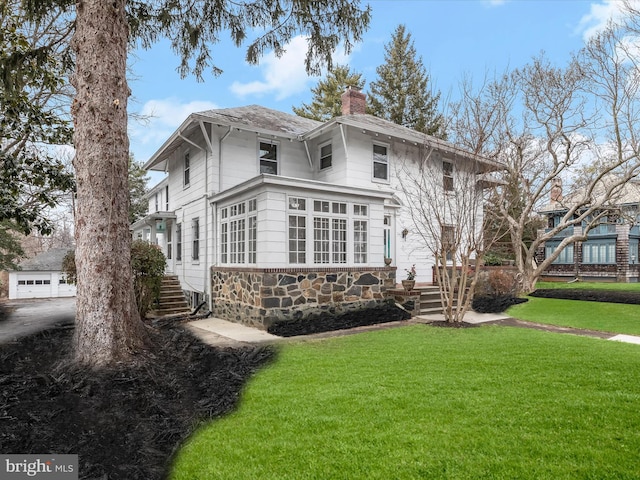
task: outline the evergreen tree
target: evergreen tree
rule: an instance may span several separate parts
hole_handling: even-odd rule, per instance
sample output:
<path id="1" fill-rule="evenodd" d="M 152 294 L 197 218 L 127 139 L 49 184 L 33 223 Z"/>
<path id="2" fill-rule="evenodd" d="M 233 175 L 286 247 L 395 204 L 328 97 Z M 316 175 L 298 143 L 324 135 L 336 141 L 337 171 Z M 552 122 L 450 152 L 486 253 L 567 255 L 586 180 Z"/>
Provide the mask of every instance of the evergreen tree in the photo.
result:
<path id="1" fill-rule="evenodd" d="M 325 122 L 342 114 L 341 107 L 341 96 L 348 87 L 363 88 L 365 82 L 362 78 L 362 74 L 353 72 L 347 66 L 337 65 L 334 69 L 329 71 L 325 79 L 319 81 L 315 88 L 311 89 L 313 96 L 312 102 L 308 105 L 303 103 L 301 107 L 292 107 L 294 113 L 299 116 Z"/>
<path id="2" fill-rule="evenodd" d="M 348 54 L 355 41 L 360 41 L 370 19 L 370 8 L 360 9 L 359 1 L 349 0 L 287 1 L 255 0 L 246 2 L 195 0 L 159 0 L 152 2 L 137 0 L 23 0 L 21 4 L 34 19 L 43 19 L 53 6 L 63 9 L 73 19 L 74 33 L 71 44 L 75 55 L 73 82 L 76 92 L 71 111 L 74 120 L 75 166 L 77 184 L 76 245 L 76 264 L 78 275 L 76 325 L 74 333 L 74 358 L 77 364 L 96 367 L 112 365 L 120 361 L 134 362 L 150 343 L 145 325 L 140 320 L 133 296 L 133 277 L 131 269 L 131 236 L 129 230 L 129 195 L 122 195 L 128 188 L 129 144 L 127 134 L 127 105 L 130 92 L 126 78 L 127 51 L 131 44 L 137 42 L 147 49 L 161 37 L 167 37 L 181 60 L 180 71 L 183 76 L 192 72 L 199 80 L 207 67 L 217 74 L 222 72 L 212 62 L 212 46 L 219 42 L 222 32 L 228 32 L 235 45 L 241 46 L 249 33 L 259 31 L 259 36 L 248 44 L 245 59 L 254 65 L 267 50 L 281 56 L 285 47 L 297 33 L 308 36 L 308 48 L 305 65 L 308 74 L 318 74 L 324 66 L 332 67 L 331 55 L 341 42 Z M 0 76 L 0 82 L 7 83 L 7 76 Z M 28 56 L 21 53 L 19 61 Z"/>
<path id="3" fill-rule="evenodd" d="M 371 112 L 377 116 L 418 131 L 441 138 L 445 138 L 444 119 L 438 108 L 440 93 L 432 93 L 430 89 L 430 79 L 422 62 L 422 58 L 418 57 L 410 33 L 406 32 L 405 25 L 399 25 L 396 29 L 390 42 L 385 45 L 385 62 L 376 69 L 379 78 L 370 84 L 369 101 Z"/>
<path id="4" fill-rule="evenodd" d="M 148 201 L 145 195 L 149 178 L 147 171 L 143 169 L 142 163 L 136 161 L 130 154 L 128 175 L 130 204 L 129 209 L 129 223 L 133 223 L 143 217 L 147 213 L 148 207 Z"/>

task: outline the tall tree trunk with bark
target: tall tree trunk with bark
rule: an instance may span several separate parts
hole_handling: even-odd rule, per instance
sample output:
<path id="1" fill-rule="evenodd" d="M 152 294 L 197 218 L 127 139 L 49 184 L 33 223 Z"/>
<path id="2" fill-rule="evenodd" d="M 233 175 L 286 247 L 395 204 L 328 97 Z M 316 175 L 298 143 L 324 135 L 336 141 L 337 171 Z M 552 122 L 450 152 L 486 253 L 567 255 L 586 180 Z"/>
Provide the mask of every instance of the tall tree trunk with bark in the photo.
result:
<path id="1" fill-rule="evenodd" d="M 77 179 L 76 254 L 77 276 L 77 309 L 75 339 L 75 360 L 82 365 L 101 366 L 125 360 L 142 351 L 148 338 L 136 308 L 130 262 L 131 244 L 128 221 L 128 177 L 129 145 L 127 133 L 127 103 L 130 92 L 126 80 L 126 68 L 128 29 L 125 13 L 125 0 L 77 0 L 76 32 L 71 45 L 76 53 L 76 71 L 73 81 L 77 93 L 72 106 L 75 127 L 74 140 L 76 152 L 74 163 Z"/>

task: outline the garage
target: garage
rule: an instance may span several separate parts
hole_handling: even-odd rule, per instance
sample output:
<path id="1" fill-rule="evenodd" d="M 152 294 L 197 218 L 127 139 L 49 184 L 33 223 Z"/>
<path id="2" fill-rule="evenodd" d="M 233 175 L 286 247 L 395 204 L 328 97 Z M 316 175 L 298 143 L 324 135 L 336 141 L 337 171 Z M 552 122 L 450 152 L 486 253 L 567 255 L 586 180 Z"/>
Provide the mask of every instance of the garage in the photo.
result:
<path id="1" fill-rule="evenodd" d="M 20 270 L 9 272 L 9 299 L 46 298 L 67 297 L 76 296 L 76 286 L 67 282 L 62 271 L 62 259 L 70 251 L 69 247 L 60 249 L 53 249 L 42 253 L 31 259 L 23 261 L 20 265 Z"/>

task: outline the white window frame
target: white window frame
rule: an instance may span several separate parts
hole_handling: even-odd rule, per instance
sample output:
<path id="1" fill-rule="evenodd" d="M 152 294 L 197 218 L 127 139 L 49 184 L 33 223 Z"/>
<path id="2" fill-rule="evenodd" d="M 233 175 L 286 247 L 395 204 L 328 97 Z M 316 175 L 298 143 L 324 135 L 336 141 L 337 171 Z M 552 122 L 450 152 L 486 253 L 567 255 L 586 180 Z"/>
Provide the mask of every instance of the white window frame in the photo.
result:
<path id="1" fill-rule="evenodd" d="M 190 151 L 186 150 L 188 151 L 184 152 L 183 159 L 183 187 L 186 188 L 190 186 L 190 170 L 191 166 L 190 157 Z"/>
<path id="2" fill-rule="evenodd" d="M 259 174 L 265 174 L 280 175 L 280 143 L 269 139 L 259 138 L 257 147 L 258 169 Z M 262 150 L 262 144 L 263 144 L 275 147 L 275 160 L 271 159 L 264 159 L 265 162 L 275 163 L 275 173 L 264 172 L 262 166 L 263 161 Z"/>
<path id="3" fill-rule="evenodd" d="M 199 262 L 200 246 L 200 228 L 199 217 L 195 217 L 197 218 L 192 219 L 192 260 L 194 263 Z"/>
<path id="4" fill-rule="evenodd" d="M 390 148 L 389 144 L 378 142 L 373 142 L 371 151 L 372 157 L 372 181 L 376 182 L 385 183 L 390 183 L 390 164 L 389 160 L 390 152 Z M 386 176 L 387 177 L 383 178 L 376 176 L 376 164 L 385 165 Z M 382 147 L 386 150 L 384 161 L 377 159 L 375 151 L 376 147 Z"/>
<path id="5" fill-rule="evenodd" d="M 333 155 L 332 148 L 332 143 L 333 142 L 329 141 L 319 145 L 318 149 L 319 163 L 319 170 L 324 171 L 331 168 L 333 166 L 332 159 Z M 323 149 L 327 149 L 325 148 L 329 146 L 329 150 L 328 154 L 323 154 Z M 323 160 L 327 160 L 327 157 L 329 162 L 328 165 L 323 166 Z"/>
<path id="6" fill-rule="evenodd" d="M 241 265 L 257 263 L 257 235 L 258 231 L 257 222 L 257 199 L 251 199 L 225 206 L 220 209 L 220 263 Z"/>

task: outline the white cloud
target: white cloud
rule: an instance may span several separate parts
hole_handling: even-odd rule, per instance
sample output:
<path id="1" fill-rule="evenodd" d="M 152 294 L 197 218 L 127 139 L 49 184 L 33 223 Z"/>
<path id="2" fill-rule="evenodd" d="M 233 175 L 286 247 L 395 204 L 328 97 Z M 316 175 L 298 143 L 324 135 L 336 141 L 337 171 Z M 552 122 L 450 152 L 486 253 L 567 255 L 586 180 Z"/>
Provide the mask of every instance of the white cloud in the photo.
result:
<path id="1" fill-rule="evenodd" d="M 131 144 L 130 149 L 136 160 L 145 162 L 191 113 L 218 108 L 217 104 L 207 101 L 192 101 L 184 103 L 175 97 L 170 97 L 163 99 L 155 99 L 147 101 L 138 114 L 148 118 L 141 121 L 131 120 L 129 131 Z"/>
<path id="2" fill-rule="evenodd" d="M 305 70 L 304 62 L 308 46 L 306 37 L 296 36 L 285 48 L 286 52 L 279 58 L 272 52 L 265 55 L 261 61 L 260 68 L 263 79 L 243 83 L 238 81 L 233 82 L 230 88 L 233 93 L 241 98 L 248 96 L 260 96 L 268 94 L 275 94 L 276 100 L 279 101 L 307 90 L 309 81 L 317 79 L 317 77 L 309 77 Z M 343 54 L 339 48 L 333 59 L 334 63 L 348 64 L 348 57 Z"/>
<path id="3" fill-rule="evenodd" d="M 623 16 L 622 7 L 622 2 L 619 0 L 603 0 L 603 3 L 592 3 L 590 6 L 590 12 L 581 18 L 576 29 L 576 33 L 582 33 L 583 39 L 587 41 L 596 34 L 604 29 L 610 20 L 617 21 Z"/>
<path id="4" fill-rule="evenodd" d="M 498 7 L 503 5 L 509 1 L 507 0 L 483 0 L 482 2 L 485 6 L 490 7 Z"/>

